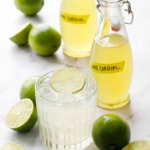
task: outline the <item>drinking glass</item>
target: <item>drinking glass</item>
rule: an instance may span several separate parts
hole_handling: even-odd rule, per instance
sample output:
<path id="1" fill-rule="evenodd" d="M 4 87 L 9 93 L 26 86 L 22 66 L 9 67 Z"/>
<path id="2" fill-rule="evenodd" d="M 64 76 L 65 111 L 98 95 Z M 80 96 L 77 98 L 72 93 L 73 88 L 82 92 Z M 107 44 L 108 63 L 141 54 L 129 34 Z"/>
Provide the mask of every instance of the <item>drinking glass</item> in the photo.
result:
<path id="1" fill-rule="evenodd" d="M 39 125 L 40 138 L 42 142 L 48 149 L 53 150 L 81 150 L 85 148 L 90 144 L 91 140 L 91 133 L 92 125 L 95 119 L 96 101 L 97 86 L 94 78 L 87 74 L 85 74 L 85 84 L 83 88 L 79 91 L 73 94 L 65 92 L 58 92 L 53 89 L 50 84 L 50 79 L 53 74 L 53 71 L 42 76 L 36 83 L 35 87 L 36 97 L 37 111 L 38 115 Z"/>

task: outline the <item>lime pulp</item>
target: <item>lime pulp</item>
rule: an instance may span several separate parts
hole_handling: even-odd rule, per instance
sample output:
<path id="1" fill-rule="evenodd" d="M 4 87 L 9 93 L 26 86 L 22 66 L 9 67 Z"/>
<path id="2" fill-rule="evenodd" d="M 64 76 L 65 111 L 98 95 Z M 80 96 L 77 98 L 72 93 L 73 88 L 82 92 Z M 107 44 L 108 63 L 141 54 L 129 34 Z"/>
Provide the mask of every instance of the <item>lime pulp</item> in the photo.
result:
<path id="1" fill-rule="evenodd" d="M 60 69 L 59 69 L 54 72 L 50 79 L 50 84 L 54 90 L 58 92 L 75 93 L 83 89 L 83 88 L 85 84 L 85 77 L 83 72 L 76 68 L 70 67 L 65 67 Z"/>

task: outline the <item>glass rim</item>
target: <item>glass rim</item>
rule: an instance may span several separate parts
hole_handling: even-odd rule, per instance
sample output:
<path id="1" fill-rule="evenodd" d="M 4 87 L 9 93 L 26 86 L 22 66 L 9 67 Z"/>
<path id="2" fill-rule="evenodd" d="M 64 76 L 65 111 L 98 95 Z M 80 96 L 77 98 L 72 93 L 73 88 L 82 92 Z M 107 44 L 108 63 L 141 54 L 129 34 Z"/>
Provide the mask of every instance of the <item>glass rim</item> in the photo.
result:
<path id="1" fill-rule="evenodd" d="M 40 98 L 44 99 L 39 101 L 41 101 L 49 105 L 52 105 L 61 106 L 75 104 L 81 104 L 86 102 L 89 101 L 90 97 L 92 97 L 97 91 L 97 83 L 93 76 L 90 74 L 83 72 L 85 76 L 87 76 L 91 78 L 92 80 L 92 84 L 94 84 L 94 85 L 93 91 L 88 97 L 80 99 L 80 100 L 68 102 L 65 103 L 61 102 L 56 102 L 48 99 L 42 96 L 42 94 L 38 94 L 39 97 L 40 95 Z M 35 85 L 35 89 L 36 103 L 37 101 L 37 92 L 39 88 L 40 83 L 38 83 L 48 75 L 52 74 L 54 71 L 49 71 L 51 72 L 46 73 L 43 75 L 36 81 Z M 54 90 L 55 93 L 64 93 L 62 92 L 58 92 Z M 74 94 L 76 94 L 75 92 Z"/>

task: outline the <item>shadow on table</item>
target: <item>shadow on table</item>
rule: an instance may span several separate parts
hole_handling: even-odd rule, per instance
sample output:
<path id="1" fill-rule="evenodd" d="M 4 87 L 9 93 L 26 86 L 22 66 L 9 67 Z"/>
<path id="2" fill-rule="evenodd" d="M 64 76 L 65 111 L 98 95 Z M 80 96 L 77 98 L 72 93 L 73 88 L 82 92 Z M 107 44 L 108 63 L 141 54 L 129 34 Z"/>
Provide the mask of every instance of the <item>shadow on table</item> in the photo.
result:
<path id="1" fill-rule="evenodd" d="M 107 109 L 103 109 L 103 108 L 97 106 L 96 111 L 97 111 L 96 115 L 97 113 L 97 118 L 103 114 L 108 113 L 113 113 L 117 114 L 124 119 L 127 120 L 131 119 L 134 114 L 134 111 L 132 103 L 132 98 L 131 98 L 129 103 L 125 106 L 121 108 L 112 110 Z"/>
<path id="2" fill-rule="evenodd" d="M 100 150 L 95 146 L 96 145 L 92 142 L 88 147 L 83 150 Z"/>
<path id="3" fill-rule="evenodd" d="M 22 144 L 20 145 L 23 145 L 26 149 L 27 145 L 29 147 L 35 147 L 35 145 L 39 145 L 40 141 L 39 136 L 38 125 L 37 124 L 33 127 L 34 128 L 30 130 L 30 131 L 22 133 L 16 132 L 15 133 L 14 135 L 13 133 L 13 138 L 16 142 L 16 138 L 18 142 Z"/>

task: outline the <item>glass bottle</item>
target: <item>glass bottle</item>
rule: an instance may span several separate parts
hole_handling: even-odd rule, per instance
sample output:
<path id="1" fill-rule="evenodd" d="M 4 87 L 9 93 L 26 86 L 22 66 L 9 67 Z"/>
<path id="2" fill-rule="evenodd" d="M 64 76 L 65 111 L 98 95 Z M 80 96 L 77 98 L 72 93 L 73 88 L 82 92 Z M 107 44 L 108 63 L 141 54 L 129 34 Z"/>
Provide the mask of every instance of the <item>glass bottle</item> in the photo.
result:
<path id="1" fill-rule="evenodd" d="M 98 85 L 98 92 L 97 105 L 103 108 L 110 109 L 114 109 L 119 108 L 124 106 L 128 103 L 130 98 L 129 95 L 129 91 L 132 75 L 132 54 L 130 45 L 126 30 L 123 16 L 122 11 L 122 5 L 125 4 L 128 6 L 126 11 L 133 17 L 133 15 L 129 1 L 115 0 L 98 0 L 98 5 L 100 13 L 100 24 L 98 33 L 95 38 L 92 49 L 90 60 L 90 68 L 93 75 L 97 81 Z"/>
<path id="2" fill-rule="evenodd" d="M 95 36 L 97 24 L 97 13 L 95 0 L 63 0 L 61 1 L 60 12 L 60 28 L 64 46 L 63 49 L 64 53 L 69 56 L 78 58 L 81 57 L 85 57 L 90 56 L 93 40 Z"/>

